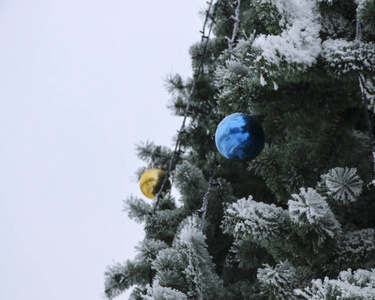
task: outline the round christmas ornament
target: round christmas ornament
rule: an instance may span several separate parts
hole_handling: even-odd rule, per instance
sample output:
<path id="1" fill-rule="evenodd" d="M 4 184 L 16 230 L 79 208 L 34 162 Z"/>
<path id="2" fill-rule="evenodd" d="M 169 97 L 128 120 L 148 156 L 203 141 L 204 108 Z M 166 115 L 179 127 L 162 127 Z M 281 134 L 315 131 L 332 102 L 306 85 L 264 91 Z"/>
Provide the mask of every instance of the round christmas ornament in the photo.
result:
<path id="1" fill-rule="evenodd" d="M 149 169 L 143 173 L 140 179 L 140 187 L 142 192 L 146 197 L 151 199 L 155 199 L 157 194 L 158 194 L 162 185 L 164 179 L 166 175 L 166 172 L 160 169 Z M 168 190 L 170 187 L 170 182 L 168 179 L 165 185 L 164 190 L 164 191 Z"/>
<path id="2" fill-rule="evenodd" d="M 215 140 L 218 151 L 228 160 L 236 162 L 246 162 L 251 160 L 258 156 L 264 147 L 264 132 L 259 122 L 251 116 L 243 113 L 235 113 L 223 119 L 218 125 L 215 136 Z"/>

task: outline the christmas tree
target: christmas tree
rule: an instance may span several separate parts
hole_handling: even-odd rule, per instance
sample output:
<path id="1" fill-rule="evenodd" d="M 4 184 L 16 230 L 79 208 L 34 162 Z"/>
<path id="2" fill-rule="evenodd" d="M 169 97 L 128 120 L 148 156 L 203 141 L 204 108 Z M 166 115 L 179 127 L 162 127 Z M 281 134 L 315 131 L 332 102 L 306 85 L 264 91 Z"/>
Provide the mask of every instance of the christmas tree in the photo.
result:
<path id="1" fill-rule="evenodd" d="M 132 299 L 375 299 L 375 190 L 373 120 L 375 109 L 375 0 L 220 0 L 209 2 L 204 21 L 201 41 L 190 48 L 194 73 L 191 79 L 172 74 L 167 80 L 172 99 L 170 107 L 177 116 L 183 117 L 182 127 L 175 138 L 176 148 L 171 149 L 148 142 L 138 145 L 138 155 L 146 164 L 137 172 L 139 179 L 146 169 L 155 168 L 165 171 L 152 200 L 129 196 L 125 202 L 125 210 L 134 221 L 144 224 L 147 235 L 137 247 L 137 257 L 107 267 L 104 292 L 109 300 L 133 286 Z M 262 125 L 265 140 L 262 152 L 250 161 L 231 161 L 219 153 L 215 141 L 215 134 L 219 124 L 224 118 L 237 113 L 250 115 Z M 172 196 L 170 189 L 178 191 L 178 197 Z"/>

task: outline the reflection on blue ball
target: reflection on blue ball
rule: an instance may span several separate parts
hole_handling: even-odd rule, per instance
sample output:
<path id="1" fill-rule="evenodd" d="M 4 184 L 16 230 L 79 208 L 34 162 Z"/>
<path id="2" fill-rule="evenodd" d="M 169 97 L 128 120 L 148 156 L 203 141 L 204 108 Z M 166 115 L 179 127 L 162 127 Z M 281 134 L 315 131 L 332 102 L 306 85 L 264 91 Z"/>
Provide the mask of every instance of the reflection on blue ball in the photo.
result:
<path id="1" fill-rule="evenodd" d="M 218 126 L 215 135 L 215 140 L 218 151 L 228 160 L 236 162 L 247 162 L 257 157 L 264 147 L 264 132 L 259 122 L 251 116 L 243 113 L 235 113 L 223 119 Z"/>

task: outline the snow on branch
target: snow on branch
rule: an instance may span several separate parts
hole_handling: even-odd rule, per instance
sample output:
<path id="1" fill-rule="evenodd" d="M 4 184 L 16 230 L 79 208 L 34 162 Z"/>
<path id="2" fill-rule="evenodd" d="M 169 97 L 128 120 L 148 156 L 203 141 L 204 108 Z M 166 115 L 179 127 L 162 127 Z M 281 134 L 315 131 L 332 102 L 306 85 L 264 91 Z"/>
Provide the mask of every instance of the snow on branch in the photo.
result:
<path id="1" fill-rule="evenodd" d="M 321 26 L 319 22 L 320 15 L 318 9 L 317 2 L 313 0 L 287 1 L 277 0 L 266 0 L 262 1 L 272 3 L 283 17 L 279 24 L 286 29 L 279 35 L 259 35 L 254 41 L 253 46 L 262 50 L 262 56 L 267 62 L 278 66 L 283 61 L 289 63 L 302 65 L 302 69 L 308 67 L 315 63 L 318 56 L 321 50 L 321 41 L 319 34 Z"/>
<path id="2" fill-rule="evenodd" d="M 333 260 L 334 265 L 340 266 L 342 270 L 345 269 L 349 266 L 355 266 L 363 268 L 366 267 L 372 267 L 371 263 L 375 255 L 375 229 L 371 228 L 363 229 L 345 233 L 337 246 L 335 257 L 334 262 Z"/>
<path id="3" fill-rule="evenodd" d="M 294 294 L 293 293 L 294 289 L 298 286 L 299 279 L 298 277 L 296 268 L 288 262 L 282 262 L 273 267 L 268 264 L 264 264 L 263 268 L 259 268 L 257 272 L 257 278 L 260 284 L 265 291 L 274 299 L 293 299 Z"/>
<path id="4" fill-rule="evenodd" d="M 182 229 L 177 242 L 184 248 L 189 262 L 187 267 L 184 272 L 191 283 L 191 289 L 189 294 L 192 296 L 198 296 L 198 299 L 220 299 L 223 290 L 222 281 L 219 276 L 215 272 L 215 267 L 212 261 L 212 259 L 207 250 L 207 245 L 205 241 L 205 236 L 200 229 L 200 223 L 196 217 L 189 217 L 186 224 Z"/>
<path id="5" fill-rule="evenodd" d="M 371 300 L 375 299 L 375 268 L 370 271 L 360 269 L 353 272 L 350 268 L 349 270 L 340 272 L 337 280 L 330 279 L 326 276 L 324 280 L 316 279 L 312 281 L 312 286 L 308 287 L 303 290 L 299 289 L 295 290 L 295 294 L 309 300 L 328 299 L 354 299 Z"/>
<path id="6" fill-rule="evenodd" d="M 326 188 L 326 192 L 329 197 L 338 203 L 343 204 L 347 204 L 356 201 L 357 197 L 361 194 L 363 182 L 357 174 L 357 168 L 342 168 L 339 167 L 331 169 L 327 173 L 321 176 L 321 180 L 320 187 Z"/>
<path id="7" fill-rule="evenodd" d="M 232 232 L 236 236 L 248 236 L 257 241 L 267 240 L 278 235 L 284 222 L 286 222 L 287 214 L 283 209 L 278 207 L 273 204 L 270 205 L 252 200 L 252 195 L 247 199 L 241 199 L 234 203 L 228 206 L 225 212 L 225 215 L 223 223 L 224 232 L 228 233 Z"/>
<path id="8" fill-rule="evenodd" d="M 231 38 L 226 37 L 226 38 L 228 42 L 228 47 L 229 51 L 232 51 L 237 35 L 239 27 L 240 19 L 239 20 L 240 4 L 241 4 L 240 0 L 235 1 L 236 5 L 235 16 L 231 16 L 234 21 L 234 25 L 233 29 L 232 36 Z"/>
<path id="9" fill-rule="evenodd" d="M 184 260 L 181 253 L 177 250 L 172 248 L 166 248 L 168 249 L 161 250 L 152 264 L 152 268 L 156 271 L 155 279 L 160 285 L 165 286 L 171 287 L 179 290 L 183 290 L 185 286 L 185 281 L 183 277 L 183 272 L 182 272 L 185 267 Z"/>
<path id="10" fill-rule="evenodd" d="M 375 45 L 372 43 L 368 43 L 357 41 L 349 41 L 342 39 L 329 39 L 324 41 L 322 45 L 322 54 L 323 58 L 327 61 L 329 68 L 334 72 L 338 74 L 344 74 L 350 71 L 364 71 L 375 72 Z"/>
<path id="11" fill-rule="evenodd" d="M 151 205 L 142 199 L 132 196 L 130 196 L 124 201 L 124 205 L 123 210 L 127 212 L 129 218 L 134 220 L 138 223 L 142 223 L 145 222 L 146 217 L 151 213 L 152 209 Z"/>
<path id="12" fill-rule="evenodd" d="M 289 211 L 291 219 L 297 226 L 301 228 L 303 232 L 313 231 L 317 233 L 319 242 L 323 242 L 328 237 L 333 238 L 341 232 L 341 227 L 328 205 L 324 197 L 311 188 L 306 189 L 301 187 L 299 194 L 292 194 L 293 199 L 288 201 Z"/>
<path id="13" fill-rule="evenodd" d="M 147 295 L 143 296 L 143 300 L 173 300 L 177 299 L 182 300 L 188 299 L 187 295 L 179 291 L 169 287 L 163 286 L 161 286 L 157 280 L 155 280 L 152 286 L 148 285 L 147 290 Z"/>
<path id="14" fill-rule="evenodd" d="M 148 281 L 148 277 L 149 265 L 146 261 L 132 261 L 128 260 L 127 262 L 123 264 L 117 263 L 112 266 L 108 266 L 105 275 L 105 295 L 108 299 L 112 299 L 117 296 L 121 294 L 132 286 L 136 284 L 144 283 L 145 285 Z"/>
<path id="15" fill-rule="evenodd" d="M 159 251 L 168 247 L 166 243 L 160 240 L 150 239 L 144 239 L 143 241 L 138 244 L 135 248 L 137 250 L 138 254 L 136 255 L 136 259 L 140 261 L 147 261 L 151 263 L 156 257 Z"/>

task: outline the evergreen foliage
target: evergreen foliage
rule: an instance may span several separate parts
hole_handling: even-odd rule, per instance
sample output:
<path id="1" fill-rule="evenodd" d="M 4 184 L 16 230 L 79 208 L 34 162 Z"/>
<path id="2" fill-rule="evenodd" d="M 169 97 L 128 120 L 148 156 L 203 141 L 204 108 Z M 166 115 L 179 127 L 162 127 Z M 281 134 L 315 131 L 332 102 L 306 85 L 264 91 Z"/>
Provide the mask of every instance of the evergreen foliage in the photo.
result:
<path id="1" fill-rule="evenodd" d="M 105 274 L 105 296 L 110 299 L 133 287 L 131 299 L 242 299 L 255 300 L 280 299 L 375 299 L 375 222 L 374 151 L 372 142 L 375 105 L 375 0 L 235 0 L 217 0 L 207 11 L 206 26 L 213 26 L 213 36 L 204 38 L 190 48 L 193 69 L 201 71 L 199 76 L 185 79 L 178 75 L 170 75 L 166 82 L 172 98 L 169 106 L 177 116 L 189 115 L 184 131 L 175 139 L 180 143 L 178 158 L 170 171 L 171 187 L 179 192 L 178 199 L 164 194 L 157 203 L 130 196 L 125 200 L 124 209 L 133 220 L 145 225 L 146 237 L 136 248 L 138 255 L 132 260 L 109 266 Z M 213 136 L 220 120 L 233 113 L 252 114 L 261 123 L 265 133 L 266 144 L 259 156 L 249 163 L 233 163 L 215 153 L 216 148 Z M 137 145 L 138 155 L 146 164 L 137 171 L 138 178 L 146 168 L 155 167 L 167 170 L 174 150 L 147 142 Z"/>

